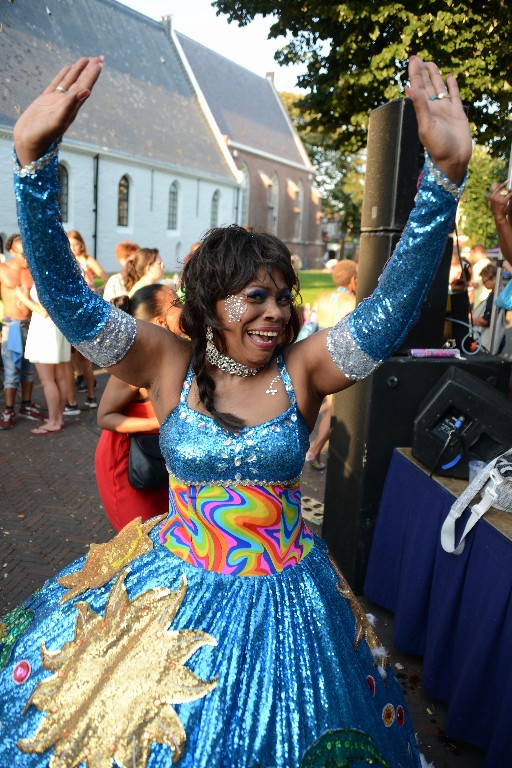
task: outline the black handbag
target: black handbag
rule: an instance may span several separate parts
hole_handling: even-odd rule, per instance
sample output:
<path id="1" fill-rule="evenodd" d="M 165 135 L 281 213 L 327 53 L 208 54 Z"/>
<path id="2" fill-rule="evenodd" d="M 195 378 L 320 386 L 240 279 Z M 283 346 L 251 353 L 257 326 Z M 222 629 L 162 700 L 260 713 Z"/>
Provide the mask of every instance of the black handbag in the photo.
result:
<path id="1" fill-rule="evenodd" d="M 140 490 L 144 489 L 165 488 L 169 483 L 169 477 L 165 462 L 160 449 L 158 434 L 146 434 L 142 433 L 130 435 L 130 444 L 128 468 L 128 479 L 131 486 Z"/>

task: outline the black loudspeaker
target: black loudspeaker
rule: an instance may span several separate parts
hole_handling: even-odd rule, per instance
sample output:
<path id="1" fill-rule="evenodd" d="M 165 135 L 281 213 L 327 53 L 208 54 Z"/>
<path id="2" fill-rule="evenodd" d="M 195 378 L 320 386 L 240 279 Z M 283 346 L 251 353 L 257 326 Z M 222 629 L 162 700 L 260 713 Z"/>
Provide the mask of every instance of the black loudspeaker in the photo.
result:
<path id="1" fill-rule="evenodd" d="M 401 98 L 387 103 L 371 112 L 368 125 L 367 156 L 364 195 L 361 218 L 361 232 L 372 231 L 401 231 L 405 226 L 416 195 L 419 175 L 423 167 L 424 159 L 424 150 L 419 140 L 416 117 L 412 101 L 407 98 Z"/>
<path id="2" fill-rule="evenodd" d="M 435 275 L 423 301 L 418 320 L 407 336 L 397 353 L 399 354 L 415 347 L 428 348 L 441 347 L 443 342 L 447 301 L 449 276 L 453 245 L 452 239 L 448 238 L 446 248 Z M 371 294 L 377 285 L 378 279 L 400 238 L 399 233 L 383 232 L 361 233 L 356 299 L 358 303 Z"/>
<path id="3" fill-rule="evenodd" d="M 326 477 L 324 516 L 322 535 L 342 571 L 357 594 L 361 594 L 382 490 L 394 447 L 412 446 L 414 420 L 424 399 L 432 392 L 449 367 L 454 365 L 453 359 L 394 357 L 387 361 L 368 378 L 335 395 L 333 399 L 333 417 Z M 470 359 L 457 361 L 456 366 L 502 392 L 508 393 L 512 364 L 496 356 L 477 355 Z"/>
<path id="4" fill-rule="evenodd" d="M 469 475 L 468 461 L 473 458 L 488 462 L 510 448 L 512 444 L 512 399 L 457 366 L 451 366 L 439 382 L 434 392 L 421 405 L 414 423 L 412 449 L 412 455 L 437 474 L 452 477 L 468 479 Z"/>

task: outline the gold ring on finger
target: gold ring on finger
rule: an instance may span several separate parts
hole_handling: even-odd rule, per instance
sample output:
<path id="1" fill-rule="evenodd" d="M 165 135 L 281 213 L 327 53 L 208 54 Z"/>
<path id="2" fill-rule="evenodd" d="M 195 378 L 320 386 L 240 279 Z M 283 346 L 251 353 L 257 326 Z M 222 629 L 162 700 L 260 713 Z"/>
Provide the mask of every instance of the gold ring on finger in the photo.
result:
<path id="1" fill-rule="evenodd" d="M 70 91 L 59 85 L 57 85 L 55 90 L 67 95 L 70 94 Z"/>

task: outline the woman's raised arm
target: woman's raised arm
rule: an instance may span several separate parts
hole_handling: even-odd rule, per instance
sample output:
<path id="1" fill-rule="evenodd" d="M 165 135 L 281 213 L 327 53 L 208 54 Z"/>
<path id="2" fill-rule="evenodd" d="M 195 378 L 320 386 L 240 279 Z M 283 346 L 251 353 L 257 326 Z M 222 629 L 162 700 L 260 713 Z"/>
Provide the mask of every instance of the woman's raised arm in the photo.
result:
<path id="1" fill-rule="evenodd" d="M 102 367 L 114 368 L 117 376 L 138 386 L 150 388 L 159 371 L 159 365 L 170 355 L 183 364 L 175 366 L 179 371 L 189 362 L 182 341 L 170 335 L 164 338 L 157 327 L 147 323 L 139 323 L 132 317 L 112 306 L 87 287 L 79 267 L 70 250 L 68 238 L 62 227 L 58 199 L 58 147 L 62 136 L 75 119 L 82 105 L 89 95 L 102 70 L 104 57 L 80 58 L 73 66 L 63 68 L 39 97 L 35 99 L 17 121 L 14 131 L 14 148 L 17 162 L 15 168 L 15 190 L 19 225 L 26 258 L 38 292 L 39 300 L 67 339 L 86 357 Z"/>
<path id="2" fill-rule="evenodd" d="M 353 312 L 326 333 L 316 334 L 301 342 L 302 350 L 297 354 L 304 360 L 309 386 L 319 396 L 338 391 L 369 374 L 400 345 L 418 316 L 423 299 L 444 251 L 447 238 L 452 228 L 457 205 L 463 190 L 464 180 L 472 149 L 471 135 L 455 78 L 449 74 L 445 83 L 436 65 L 412 56 L 409 63 L 410 86 L 405 89 L 414 104 L 417 118 L 419 137 L 426 150 L 426 161 L 415 205 L 397 247 L 382 274 L 372 296 L 360 303 Z"/>

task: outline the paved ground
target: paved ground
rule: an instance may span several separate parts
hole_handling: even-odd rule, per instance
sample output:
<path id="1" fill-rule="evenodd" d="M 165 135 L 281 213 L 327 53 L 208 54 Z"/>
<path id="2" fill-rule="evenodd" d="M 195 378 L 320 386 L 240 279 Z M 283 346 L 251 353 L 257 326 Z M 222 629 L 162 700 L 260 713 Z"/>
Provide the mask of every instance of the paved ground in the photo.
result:
<path id="1" fill-rule="evenodd" d="M 94 476 L 93 457 L 99 431 L 96 422 L 96 412 L 84 409 L 80 416 L 67 418 L 65 431 L 50 437 L 38 437 L 31 435 L 32 422 L 19 420 L 11 431 L 0 432 L 0 615 L 13 608 L 62 567 L 86 551 L 88 543 L 107 541 L 114 533 L 101 507 Z M 479 750 L 449 740 L 443 731 L 444 707 L 427 697 L 421 686 L 421 659 L 393 652 L 393 616 L 378 607 L 366 603 L 366 608 L 378 618 L 377 630 L 384 644 L 391 653 L 391 660 L 403 688 L 423 752 L 436 768 L 482 768 L 483 756 Z M 307 500 L 307 514 L 314 513 L 317 523 L 313 526 L 318 533 L 322 532 L 317 515 L 322 512 L 325 475 L 306 466 L 303 478 L 303 494 Z M 105 373 L 96 371 L 100 395 L 107 378 Z M 44 402 L 41 387 L 35 386 L 34 397 L 41 406 Z M 78 400 L 82 405 L 86 396 L 78 394 Z"/>

